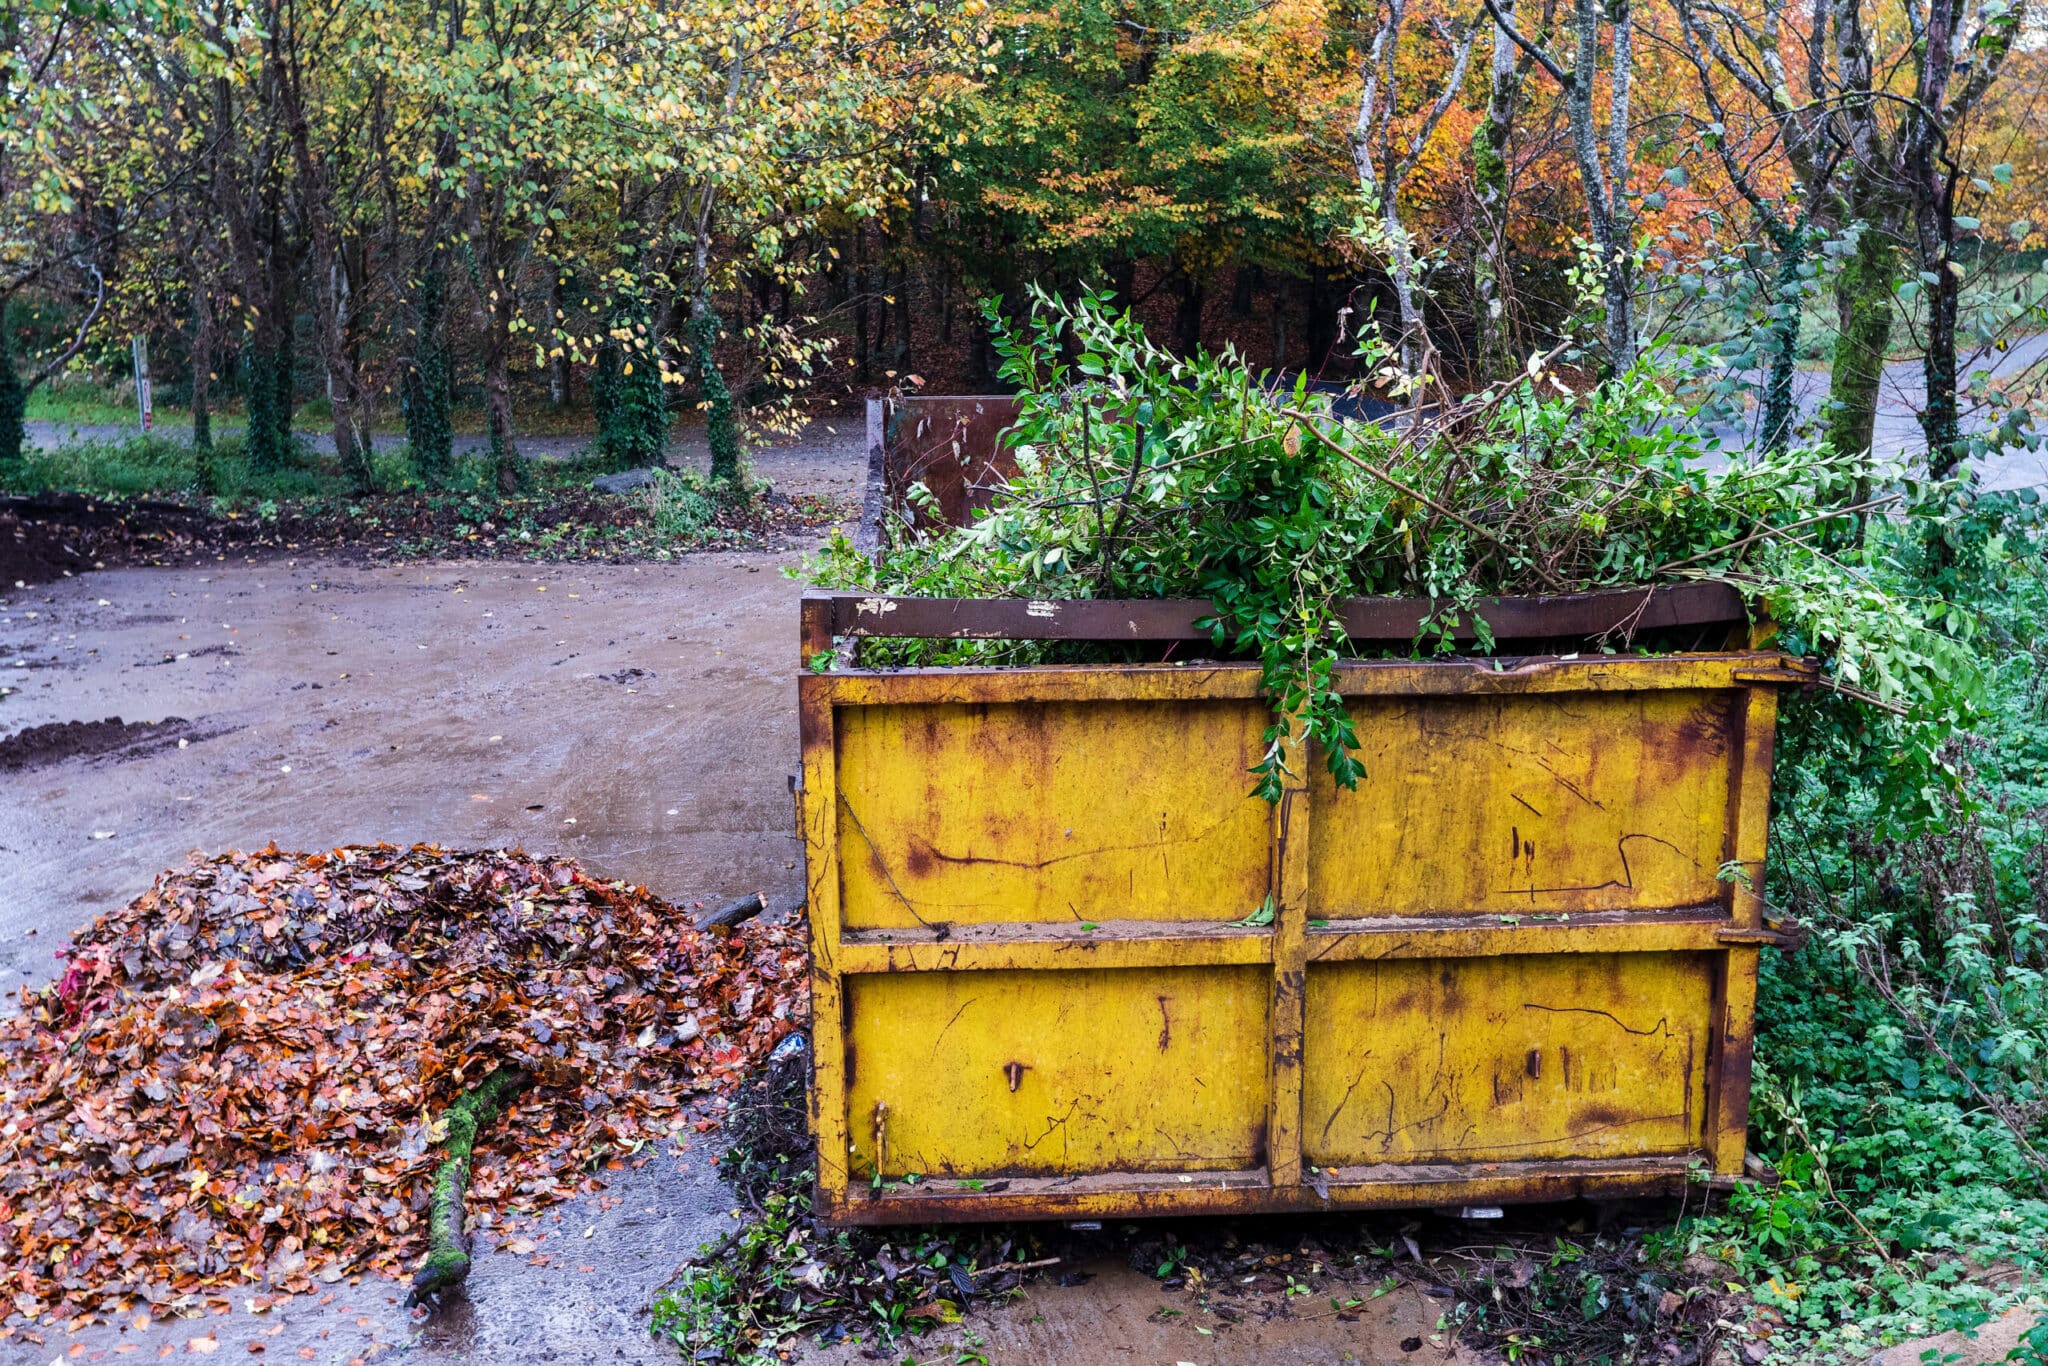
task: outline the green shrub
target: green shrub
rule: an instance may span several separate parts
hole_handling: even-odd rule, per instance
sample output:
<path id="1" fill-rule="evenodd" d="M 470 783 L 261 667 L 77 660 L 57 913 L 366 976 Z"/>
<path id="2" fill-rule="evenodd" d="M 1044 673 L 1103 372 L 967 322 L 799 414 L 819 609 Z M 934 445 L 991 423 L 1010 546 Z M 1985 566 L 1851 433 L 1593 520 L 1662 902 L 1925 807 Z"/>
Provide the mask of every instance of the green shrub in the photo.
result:
<path id="1" fill-rule="evenodd" d="M 1903 790 L 1893 757 L 1829 700 L 1793 701 L 1784 715 L 1768 897 L 1816 928 L 1804 952 L 1766 959 L 1759 997 L 1753 1144 L 1789 1178 L 1779 1190 L 1736 1194 L 1725 1213 L 1688 1226 L 1689 1246 L 1719 1251 L 1787 1324 L 1786 1360 L 1862 1359 L 1877 1345 L 1975 1323 L 2040 1290 L 2048 1264 L 2048 681 L 2048 586 L 2043 580 L 2039 506 L 2030 495 L 1965 498 L 1929 525 L 1880 527 L 1869 563 L 1905 591 L 1937 590 L 1977 625 L 1984 690 L 1936 752 L 1937 765 Z"/>
<path id="2" fill-rule="evenodd" d="M 647 510 L 655 528 L 666 536 L 685 541 L 699 536 L 712 524 L 716 511 L 713 499 L 706 493 L 706 480 L 694 473 L 661 468 L 655 471 L 653 480 L 645 489 Z"/>

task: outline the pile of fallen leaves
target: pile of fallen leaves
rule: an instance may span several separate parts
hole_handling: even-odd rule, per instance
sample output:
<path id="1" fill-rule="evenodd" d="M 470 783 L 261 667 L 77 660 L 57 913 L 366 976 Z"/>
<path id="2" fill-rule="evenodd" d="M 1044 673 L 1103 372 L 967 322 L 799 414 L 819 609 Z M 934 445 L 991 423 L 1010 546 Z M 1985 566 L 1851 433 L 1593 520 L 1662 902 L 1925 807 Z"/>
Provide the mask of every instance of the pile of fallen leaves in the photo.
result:
<path id="1" fill-rule="evenodd" d="M 472 1216 L 529 1211 L 574 1193 L 604 1167 L 677 1130 L 691 1097 L 728 1091 L 805 1018 L 808 970 L 801 922 L 698 933 L 683 912 L 637 886 L 589 877 L 572 860 L 375 845 L 306 856 L 267 850 L 198 860 L 76 936 L 65 974 L 0 1027 L 0 1282 L 18 1313 L 67 1317 L 147 1304 L 189 1308 L 200 1292 L 259 1282 L 290 1294 L 365 1271 L 402 1275 L 424 1251 L 438 1117 L 451 1102 L 498 1067 L 519 1066 L 535 1079 L 513 1110 L 481 1137 L 469 1203 Z"/>

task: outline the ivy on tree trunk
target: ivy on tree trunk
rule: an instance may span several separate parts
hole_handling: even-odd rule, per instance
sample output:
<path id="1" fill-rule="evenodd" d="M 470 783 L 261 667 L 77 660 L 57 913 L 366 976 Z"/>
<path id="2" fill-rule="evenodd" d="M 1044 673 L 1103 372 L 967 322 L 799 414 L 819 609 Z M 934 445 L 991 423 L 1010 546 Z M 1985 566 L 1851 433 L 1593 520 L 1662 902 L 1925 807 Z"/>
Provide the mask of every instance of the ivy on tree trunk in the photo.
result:
<path id="1" fill-rule="evenodd" d="M 662 380 L 658 346 L 647 309 L 635 303 L 622 301 L 612 308 L 610 323 L 611 337 L 599 351 L 590 382 L 596 421 L 598 448 L 613 469 L 660 465 L 665 460 L 668 418 L 667 397 Z"/>
<path id="2" fill-rule="evenodd" d="M 720 327 L 718 315 L 704 302 L 699 305 L 691 320 L 691 344 L 695 359 L 700 397 L 707 410 L 707 439 L 711 454 L 710 475 L 714 481 L 737 483 L 741 474 L 741 440 L 732 397 L 716 362 L 715 347 Z"/>
<path id="3" fill-rule="evenodd" d="M 438 262 L 422 272 L 415 295 L 416 329 L 413 363 L 405 379 L 405 416 L 408 442 L 414 469 L 429 487 L 444 487 L 452 475 L 452 366 L 446 338 L 446 276 Z"/>
<path id="4" fill-rule="evenodd" d="M 1846 262 L 1837 284 L 1840 325 L 1833 356 L 1826 434 L 1836 452 L 1867 453 L 1872 444 L 1875 413 L 1893 322 L 1893 297 L 1900 267 L 1897 247 L 1878 226 L 1865 222 L 1857 236 L 1854 250 Z"/>

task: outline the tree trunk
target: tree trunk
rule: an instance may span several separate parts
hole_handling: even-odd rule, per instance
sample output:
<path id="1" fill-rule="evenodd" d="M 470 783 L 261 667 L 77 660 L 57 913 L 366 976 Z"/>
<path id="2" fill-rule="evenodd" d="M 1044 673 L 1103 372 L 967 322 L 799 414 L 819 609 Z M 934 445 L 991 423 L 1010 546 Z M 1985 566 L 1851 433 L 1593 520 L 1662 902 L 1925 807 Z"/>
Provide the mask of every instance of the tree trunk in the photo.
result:
<path id="1" fill-rule="evenodd" d="M 194 335 L 190 354 L 192 443 L 199 457 L 200 486 L 203 492 L 212 492 L 207 459 L 212 450 L 210 389 L 215 361 L 215 316 L 209 283 L 195 273 L 193 283 Z"/>
<path id="2" fill-rule="evenodd" d="M 420 277 L 414 298 L 415 326 L 413 361 L 406 378 L 406 423 L 408 442 L 415 471 L 429 487 L 445 487 L 452 473 L 452 365 L 446 337 L 446 275 L 438 260 L 430 260 Z"/>
<path id="3" fill-rule="evenodd" d="M 707 441 L 710 451 L 710 476 L 713 481 L 736 486 L 741 477 L 741 440 L 731 395 L 716 361 L 715 348 L 720 326 L 716 313 L 704 301 L 693 316 L 691 343 L 694 352 L 701 399 L 707 408 Z"/>
<path id="4" fill-rule="evenodd" d="M 1473 257 L 1473 286 L 1479 382 L 1505 376 L 1517 365 L 1515 336 L 1507 305 L 1512 281 L 1509 253 L 1508 214 L 1511 192 L 1510 137 L 1519 102 L 1521 75 L 1515 48 L 1497 26 L 1494 33 L 1486 112 L 1472 139 L 1478 238 Z M 1515 0 L 1501 0 L 1502 15 L 1511 23 L 1515 18 Z"/>
<path id="5" fill-rule="evenodd" d="M 907 254 L 897 272 L 894 307 L 896 340 L 891 363 L 900 376 L 909 374 L 914 364 L 914 356 L 911 329 L 912 312 L 911 303 L 912 272 Z"/>
<path id="6" fill-rule="evenodd" d="M 1383 221 L 1388 237 L 1390 271 L 1395 291 L 1400 329 L 1399 345 L 1403 370 L 1410 375 L 1419 375 L 1423 372 L 1427 342 L 1416 289 L 1416 265 L 1409 238 L 1395 208 L 1395 196 L 1389 193 L 1383 205 Z"/>
<path id="7" fill-rule="evenodd" d="M 1928 448 L 1927 457 L 1930 477 L 1946 480 L 1960 468 L 1967 454 L 1960 423 L 1957 344 L 1958 282 L 1944 259 L 1938 269 L 1929 272 L 1937 277 L 1937 283 L 1928 288 L 1927 342 L 1923 359 L 1925 402 L 1920 420 Z"/>
<path id="8" fill-rule="evenodd" d="M 255 338 L 244 351 L 244 375 L 247 461 L 253 473 L 272 473 L 285 467 L 288 449 L 281 434 L 288 431 L 288 418 L 279 413 L 280 390 L 289 393 L 289 387 L 279 385 L 279 371 L 290 366 L 289 354 L 271 326 L 264 326 L 260 319 Z"/>
<path id="9" fill-rule="evenodd" d="M 1571 140 L 1581 179 L 1589 230 L 1601 276 L 1608 372 L 1615 375 L 1633 366 L 1635 356 L 1628 226 L 1620 208 L 1626 187 L 1624 165 L 1612 168 L 1618 173 L 1611 181 L 1603 157 L 1593 108 L 1595 77 L 1599 62 L 1601 10 L 1597 0 L 1575 0 L 1573 25 L 1576 32 L 1577 48 L 1566 100 Z M 1623 3 L 1616 15 L 1616 60 L 1610 108 L 1625 117 L 1628 102 L 1627 29 L 1629 11 Z M 1615 144 L 1625 145 L 1626 129 L 1609 128 L 1610 155 Z"/>
<path id="10" fill-rule="evenodd" d="M 864 242 L 866 233 L 857 226 L 852 235 L 852 251 L 851 286 L 853 293 L 854 314 L 856 378 L 859 383 L 867 383 L 871 377 L 869 275 L 865 260 Z"/>
<path id="11" fill-rule="evenodd" d="M 1230 303 L 1230 316 L 1236 319 L 1247 319 L 1251 314 L 1255 290 L 1260 282 L 1261 272 L 1257 266 L 1241 264 L 1234 270 Z"/>
<path id="12" fill-rule="evenodd" d="M 349 342 L 352 290 L 345 253 L 329 225 L 322 221 L 314 227 L 315 263 L 325 263 L 324 271 L 316 265 L 319 347 L 327 374 L 326 390 L 330 405 L 332 438 L 340 469 L 352 492 L 359 495 L 370 493 L 373 483 L 366 421 L 358 429 L 359 382 L 351 361 Z"/>
<path id="13" fill-rule="evenodd" d="M 1899 270 L 1898 249 L 1879 226 L 1865 221 L 1858 235 L 1854 252 L 1845 265 L 1836 284 L 1840 324 L 1833 356 L 1826 434 L 1836 452 L 1861 455 L 1871 449 L 1875 415 L 1893 320 L 1893 298 Z"/>
<path id="14" fill-rule="evenodd" d="M 551 407 L 558 411 L 565 408 L 569 403 L 571 379 L 567 349 L 558 344 L 551 348 L 553 352 L 547 365 L 549 401 Z M 550 266 L 550 282 L 548 300 L 548 326 L 551 330 L 561 327 L 564 301 L 562 268 L 558 264 Z"/>
<path id="15" fill-rule="evenodd" d="M 1799 282 L 1805 254 L 1805 236 L 1799 225 L 1787 230 L 1782 224 L 1764 223 L 1764 230 L 1774 243 L 1779 260 L 1776 292 L 1772 304 L 1774 313 L 1759 444 L 1768 452 L 1776 455 L 1788 449 L 1794 413 L 1794 386 L 1801 321 Z"/>
<path id="16" fill-rule="evenodd" d="M 1183 355 L 1192 356 L 1200 348 L 1204 305 L 1206 292 L 1202 281 L 1184 265 L 1179 271 L 1178 294 L 1174 325 L 1177 345 Z"/>
<path id="17" fill-rule="evenodd" d="M 27 391 L 15 369 L 11 346 L 12 338 L 5 326 L 0 326 L 0 484 L 11 479 L 20 468 L 25 440 L 25 411 Z M 0 300 L 0 309 L 4 309 L 4 300 Z"/>
<path id="18" fill-rule="evenodd" d="M 1288 354 L 1286 308 L 1289 283 L 1285 278 L 1274 277 L 1273 284 L 1270 323 L 1271 367 L 1276 373 L 1286 369 Z"/>
<path id="19" fill-rule="evenodd" d="M 1927 444 L 1929 476 L 1945 480 L 1961 467 L 1966 455 L 1959 414 L 1957 335 L 1960 276 L 1954 259 L 1953 186 L 1940 169 L 1931 140 L 1923 138 L 1912 159 L 1915 235 L 1927 312 L 1926 341 L 1923 358 L 1924 402 L 1920 420 Z"/>
<path id="20" fill-rule="evenodd" d="M 509 338 L 494 334 L 486 348 L 485 391 L 490 457 L 494 473 L 495 486 L 500 494 L 509 496 L 518 492 L 521 486 L 521 470 L 514 433 L 513 400 L 509 369 Z M 494 322 L 501 310 L 493 308 Z M 509 297 L 505 309 L 509 313 Z M 502 319 L 508 326 L 510 318 Z"/>
<path id="21" fill-rule="evenodd" d="M 1113 295 L 1115 308 L 1120 312 L 1128 312 L 1135 304 L 1135 288 L 1136 260 L 1124 259 L 1109 265 L 1109 285 Z"/>
<path id="22" fill-rule="evenodd" d="M 288 461 L 291 455 L 296 403 L 296 348 L 295 301 L 287 290 L 284 296 L 286 301 L 281 311 L 278 348 L 271 378 L 274 389 L 272 413 L 275 424 L 273 440 L 280 464 Z"/>

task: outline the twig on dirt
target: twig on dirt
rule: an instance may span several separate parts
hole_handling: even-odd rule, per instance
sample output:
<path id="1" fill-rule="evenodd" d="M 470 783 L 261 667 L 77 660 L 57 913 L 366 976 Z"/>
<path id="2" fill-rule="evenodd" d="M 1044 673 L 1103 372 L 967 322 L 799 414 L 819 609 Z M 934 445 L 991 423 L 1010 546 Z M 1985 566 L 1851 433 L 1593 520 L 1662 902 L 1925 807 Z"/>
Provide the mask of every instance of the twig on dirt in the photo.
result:
<path id="1" fill-rule="evenodd" d="M 651 1310 L 658 1295 L 691 1270 L 721 1260 L 739 1241 L 748 1228 L 744 1225 L 726 1233 L 714 1243 L 701 1248 L 683 1259 L 669 1276 L 650 1290 L 642 1306 L 643 1310 Z"/>
<path id="2" fill-rule="evenodd" d="M 1058 1264 L 1063 1260 L 1059 1257 L 1048 1257 L 1035 1260 L 1009 1262 L 969 1271 L 967 1274 L 972 1277 L 980 1277 L 1008 1271 L 1024 1271 L 1043 1268 Z"/>

